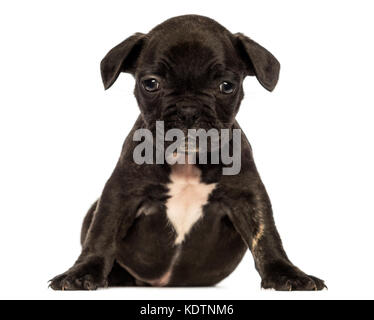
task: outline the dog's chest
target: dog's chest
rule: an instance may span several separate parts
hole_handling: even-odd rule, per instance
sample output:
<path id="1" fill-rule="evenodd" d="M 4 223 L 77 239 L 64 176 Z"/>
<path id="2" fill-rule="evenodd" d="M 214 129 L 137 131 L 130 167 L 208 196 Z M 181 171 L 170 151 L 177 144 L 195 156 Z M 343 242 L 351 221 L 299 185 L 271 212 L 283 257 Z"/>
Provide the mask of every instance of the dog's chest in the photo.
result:
<path id="1" fill-rule="evenodd" d="M 182 243 L 196 222 L 203 217 L 203 206 L 208 203 L 209 196 L 217 184 L 206 184 L 201 181 L 201 171 L 195 166 L 191 164 L 175 164 L 172 168 L 170 176 L 170 182 L 167 186 L 169 190 L 168 194 L 169 197 L 166 203 L 166 211 L 167 217 L 176 232 L 175 244 L 177 245 Z"/>

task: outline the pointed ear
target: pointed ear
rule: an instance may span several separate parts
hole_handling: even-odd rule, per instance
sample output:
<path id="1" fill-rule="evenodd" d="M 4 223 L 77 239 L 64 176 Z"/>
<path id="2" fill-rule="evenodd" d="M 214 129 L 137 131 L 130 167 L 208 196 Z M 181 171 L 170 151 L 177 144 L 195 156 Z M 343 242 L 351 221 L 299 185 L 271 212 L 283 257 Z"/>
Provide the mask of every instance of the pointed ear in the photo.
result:
<path id="1" fill-rule="evenodd" d="M 236 47 L 246 66 L 247 70 L 246 69 L 247 75 L 255 75 L 258 80 L 263 87 L 270 91 L 272 91 L 275 87 L 279 78 L 280 64 L 276 58 L 267 50 L 261 46 L 257 43 L 246 36 L 240 33 L 234 34 Z"/>
<path id="2" fill-rule="evenodd" d="M 106 89 L 110 88 L 116 80 L 121 72 L 128 72 L 133 74 L 135 70 L 136 61 L 139 55 L 145 39 L 145 35 L 141 33 L 136 33 L 119 44 L 109 51 L 106 56 L 102 59 L 100 67 L 101 67 L 101 75 L 105 90 Z"/>

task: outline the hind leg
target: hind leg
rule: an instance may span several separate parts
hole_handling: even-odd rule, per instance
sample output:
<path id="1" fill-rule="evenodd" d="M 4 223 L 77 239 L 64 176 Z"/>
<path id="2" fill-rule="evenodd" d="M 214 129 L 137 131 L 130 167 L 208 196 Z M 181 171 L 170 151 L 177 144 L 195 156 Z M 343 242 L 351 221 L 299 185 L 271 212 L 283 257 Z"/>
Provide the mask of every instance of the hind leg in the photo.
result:
<path id="1" fill-rule="evenodd" d="M 139 282 L 130 274 L 116 262 L 115 262 L 111 271 L 108 276 L 108 286 L 120 287 L 121 286 L 134 286 L 139 285 Z M 98 199 L 90 208 L 87 213 L 84 219 L 81 230 L 81 245 L 83 245 L 94 214 L 97 205 Z"/>
<path id="2" fill-rule="evenodd" d="M 116 262 L 115 262 L 111 271 L 109 275 L 108 276 L 108 286 L 111 287 L 134 286 L 137 286 L 138 284 L 136 279 L 123 268 Z"/>

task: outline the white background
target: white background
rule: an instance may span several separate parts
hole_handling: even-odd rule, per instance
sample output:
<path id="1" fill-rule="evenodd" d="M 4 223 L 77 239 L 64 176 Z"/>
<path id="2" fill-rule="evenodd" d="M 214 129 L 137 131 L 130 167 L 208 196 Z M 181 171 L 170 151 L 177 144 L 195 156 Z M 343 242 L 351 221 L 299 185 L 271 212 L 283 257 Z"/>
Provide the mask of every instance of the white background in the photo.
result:
<path id="1" fill-rule="evenodd" d="M 3 1 L 0 5 L 0 113 L 1 164 L 0 169 L 0 267 L 1 273 L 0 298 L 97 299 L 297 299 L 373 298 L 373 231 L 374 213 L 373 194 L 374 128 L 373 79 L 374 75 L 373 6 L 370 1 L 193 1 Z M 326 280 L 329 290 L 324 292 L 284 293 L 260 290 L 260 280 L 249 253 L 231 276 L 214 288 L 126 288 L 102 290 L 95 292 L 55 292 L 47 288 L 47 280 L 71 267 L 80 252 L 79 235 L 82 220 L 91 203 L 98 197 L 118 158 L 122 143 L 139 112 L 132 93 L 134 82 L 130 75 L 123 74 L 109 91 L 104 91 L 100 78 L 99 63 L 108 50 L 134 32 L 148 32 L 152 27 L 170 17 L 189 13 L 211 16 L 233 32 L 243 32 L 267 48 L 278 58 L 282 65 L 279 84 L 272 94 L 264 90 L 253 77 L 245 80 L 246 96 L 237 117 L 253 146 L 256 163 L 273 203 L 275 219 L 289 257 L 304 271 Z"/>

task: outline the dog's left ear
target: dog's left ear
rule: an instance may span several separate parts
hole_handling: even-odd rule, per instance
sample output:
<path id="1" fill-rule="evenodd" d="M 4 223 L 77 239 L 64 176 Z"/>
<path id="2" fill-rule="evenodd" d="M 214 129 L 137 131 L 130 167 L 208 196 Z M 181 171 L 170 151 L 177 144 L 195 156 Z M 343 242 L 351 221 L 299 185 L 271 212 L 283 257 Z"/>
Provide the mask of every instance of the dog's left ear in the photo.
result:
<path id="1" fill-rule="evenodd" d="M 237 49 L 240 55 L 244 61 L 246 65 L 246 69 L 247 75 L 255 75 L 256 77 L 263 87 L 270 91 L 272 91 L 275 87 L 279 78 L 280 64 L 278 61 L 270 52 L 248 37 L 240 33 L 235 33 L 234 37 Z"/>
<path id="2" fill-rule="evenodd" d="M 133 74 L 135 70 L 136 61 L 139 55 L 145 39 L 145 35 L 141 33 L 136 33 L 119 44 L 109 51 L 106 56 L 102 59 L 100 67 L 101 67 L 101 75 L 105 90 L 111 87 L 118 77 L 121 72 L 128 72 Z"/>

